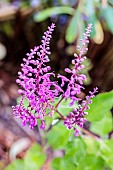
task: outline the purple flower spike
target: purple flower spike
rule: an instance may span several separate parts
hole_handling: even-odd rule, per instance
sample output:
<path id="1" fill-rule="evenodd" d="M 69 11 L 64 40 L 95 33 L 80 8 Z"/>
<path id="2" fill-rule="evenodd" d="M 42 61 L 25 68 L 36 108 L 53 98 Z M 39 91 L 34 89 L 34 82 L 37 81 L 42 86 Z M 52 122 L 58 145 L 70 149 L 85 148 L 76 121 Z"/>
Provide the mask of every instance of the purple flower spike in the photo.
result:
<path id="1" fill-rule="evenodd" d="M 40 128 L 43 129 L 45 128 L 44 120 L 46 115 L 46 109 L 48 108 L 50 112 L 53 108 L 54 98 L 58 96 L 59 92 L 63 92 L 63 90 L 58 86 L 57 82 L 53 81 L 51 81 L 51 76 L 55 76 L 55 74 L 51 72 L 48 71 L 52 70 L 50 66 L 46 66 L 46 63 L 50 61 L 48 56 L 50 53 L 50 48 L 49 46 L 50 40 L 52 36 L 51 35 L 55 27 L 55 24 L 51 24 L 51 25 L 48 29 L 44 34 L 42 41 L 42 44 L 39 46 L 37 46 L 30 50 L 30 53 L 27 53 L 28 59 L 24 58 L 23 60 L 23 64 L 21 64 L 21 72 L 18 72 L 19 77 L 16 81 L 21 87 L 18 91 L 18 93 L 22 95 L 22 99 L 20 101 L 19 105 L 13 107 L 14 114 L 22 119 L 23 125 L 26 125 L 26 123 L 29 123 L 29 127 L 32 128 L 37 125 L 37 119 L 41 119 L 41 124 Z M 24 100 L 28 102 L 28 105 L 25 109 L 24 104 Z"/>
<path id="2" fill-rule="evenodd" d="M 89 106 L 87 105 L 91 104 L 92 99 L 91 101 L 91 99 L 95 96 L 93 95 L 97 92 L 98 88 L 94 88 L 94 91 L 93 92 L 89 92 L 89 95 L 86 96 L 86 100 L 83 100 L 81 105 L 78 105 L 78 108 L 75 108 L 72 113 L 71 111 L 70 113 L 64 121 L 64 125 L 69 129 L 73 128 L 75 132 L 75 136 L 78 136 L 79 132 L 80 133 L 78 129 L 77 130 L 76 125 L 80 127 L 81 128 L 83 128 L 83 125 L 86 121 L 87 120 L 83 117 L 86 115 L 87 115 L 86 109 L 87 111 L 89 108 Z"/>
<path id="3" fill-rule="evenodd" d="M 81 63 L 87 58 L 84 56 L 83 57 L 84 54 L 87 50 L 86 46 L 89 42 L 88 38 L 90 35 L 91 30 L 92 26 L 92 24 L 89 24 L 88 28 L 86 29 L 86 33 L 84 33 L 84 37 L 81 41 L 82 43 L 82 47 L 78 46 L 79 55 L 75 53 L 74 55 L 74 59 L 72 60 L 72 64 L 74 65 L 72 70 L 68 68 L 64 69 L 66 70 L 64 71 L 70 74 L 71 74 L 70 80 L 65 77 L 66 76 L 58 75 L 58 78 L 61 78 L 62 83 L 61 86 L 64 86 L 65 82 L 68 82 L 67 91 L 66 89 L 65 95 L 64 93 L 66 99 L 69 98 L 73 101 L 70 104 L 70 106 L 74 105 L 75 102 L 79 100 L 76 96 L 76 98 L 74 101 L 73 98 L 74 97 L 79 94 L 80 94 L 82 89 L 84 89 L 83 85 L 83 81 L 87 80 L 86 79 L 86 76 L 82 74 L 80 74 L 80 72 L 84 67 L 85 66 Z"/>

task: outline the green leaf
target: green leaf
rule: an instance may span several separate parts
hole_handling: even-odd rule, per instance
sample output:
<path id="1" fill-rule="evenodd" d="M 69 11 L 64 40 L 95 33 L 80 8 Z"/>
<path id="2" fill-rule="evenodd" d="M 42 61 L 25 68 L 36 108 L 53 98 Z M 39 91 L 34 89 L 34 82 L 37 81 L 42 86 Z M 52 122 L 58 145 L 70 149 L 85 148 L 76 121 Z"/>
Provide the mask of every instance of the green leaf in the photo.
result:
<path id="1" fill-rule="evenodd" d="M 74 9 L 70 7 L 65 6 L 61 6 L 59 7 L 54 7 L 48 8 L 39 12 L 34 16 L 34 20 L 37 22 L 41 22 L 50 17 L 51 16 L 61 14 L 66 14 L 73 15 L 74 11 Z"/>
<path id="2" fill-rule="evenodd" d="M 68 169 L 71 170 L 75 170 L 76 167 L 73 163 L 71 158 L 72 157 L 68 158 L 62 157 L 64 158 L 55 158 L 52 163 L 52 166 L 53 170 L 64 170 Z"/>
<path id="3" fill-rule="evenodd" d="M 82 138 L 80 137 L 73 139 L 73 141 L 69 141 L 66 146 L 65 149 L 66 155 L 64 156 L 69 158 L 70 156 L 72 160 L 75 165 L 79 165 L 80 161 L 85 157 L 86 153 L 86 146 Z"/>
<path id="4" fill-rule="evenodd" d="M 77 36 L 78 32 L 78 24 L 81 19 L 81 14 L 79 10 L 78 10 L 76 11 L 75 12 L 75 13 L 70 22 L 67 28 L 66 33 L 66 37 L 65 37 L 67 42 L 70 43 L 71 43 L 76 39 L 78 35 Z"/>
<path id="5" fill-rule="evenodd" d="M 111 140 L 108 140 L 104 142 L 105 141 L 100 141 L 100 154 L 101 156 L 105 161 L 109 168 L 110 167 L 112 170 L 113 166 L 113 139 L 109 139 Z"/>
<path id="6" fill-rule="evenodd" d="M 74 105 L 70 107 L 69 105 L 71 101 L 71 99 L 66 99 L 68 100 L 62 100 L 58 107 L 58 111 L 63 115 L 68 115 L 69 113 L 70 112 L 76 107 L 78 106 L 76 102 L 75 103 Z"/>
<path id="7" fill-rule="evenodd" d="M 95 156 L 95 154 L 87 154 L 85 158 L 83 158 L 85 159 L 81 161 L 79 165 L 76 169 L 77 170 L 104 170 L 104 166 L 105 168 L 104 163 L 104 162 L 102 158 L 98 156 Z"/>
<path id="8" fill-rule="evenodd" d="M 72 130 L 69 130 L 64 126 L 62 122 L 59 122 L 59 123 L 52 127 L 52 129 L 48 132 L 47 136 L 48 144 L 52 146 L 54 149 L 63 148 L 64 148 L 66 144 L 68 141 L 70 135 L 70 131 Z"/>
<path id="9" fill-rule="evenodd" d="M 28 151 L 26 155 L 24 160 L 25 166 L 24 170 L 33 170 L 31 169 L 35 170 L 36 168 L 36 170 L 41 168 L 42 164 L 43 165 L 46 158 L 45 154 L 42 152 L 40 146 L 38 144 L 34 144 Z"/>
<path id="10" fill-rule="evenodd" d="M 84 3 L 85 11 L 85 13 L 89 16 L 93 14 L 95 11 L 94 6 L 95 8 L 94 3 L 95 0 L 89 0 L 85 1 L 87 0 L 84 1 L 85 5 Z"/>
<path id="11" fill-rule="evenodd" d="M 101 136 L 105 136 L 107 134 L 112 131 L 113 127 L 112 122 L 113 124 L 112 120 L 112 116 L 110 112 L 108 113 L 106 113 L 100 121 L 95 122 L 91 123 L 91 125 L 90 130 L 95 133 Z"/>
<path id="12" fill-rule="evenodd" d="M 5 168 L 4 170 L 24 170 L 24 161 L 22 160 L 16 160 L 14 161 Z"/>
<path id="13" fill-rule="evenodd" d="M 92 122 L 100 121 L 103 117 L 106 117 L 106 114 L 109 112 L 113 105 L 113 91 L 108 92 L 99 94 L 94 98 L 93 98 L 92 102 L 94 102 L 90 105 L 90 109 L 88 111 L 88 115 L 86 116 L 87 120 L 91 121 Z"/>
<path id="14" fill-rule="evenodd" d="M 95 32 L 95 36 L 94 34 L 92 38 L 93 40 L 96 44 L 101 44 L 103 42 L 104 38 L 104 34 L 103 29 L 101 23 L 98 19 L 96 19 L 94 24 Z"/>
<path id="15" fill-rule="evenodd" d="M 88 154 L 95 154 L 95 156 L 98 155 L 99 147 L 100 146 L 98 142 L 99 141 L 94 140 L 92 137 L 86 136 L 84 139 L 84 141 L 86 145 L 86 150 Z"/>
<path id="16" fill-rule="evenodd" d="M 112 20 L 113 16 L 113 7 L 109 5 L 107 5 L 106 8 L 102 8 L 102 15 L 103 15 L 105 19 L 109 29 L 111 32 L 112 34 L 113 32 L 113 24 Z"/>
<path id="17" fill-rule="evenodd" d="M 68 142 L 65 146 L 65 156 L 62 158 L 56 158 L 54 159 L 52 164 L 53 170 L 61 169 L 64 170 L 68 169 L 73 170 L 75 170 L 77 165 L 78 165 L 81 160 L 83 160 L 84 156 L 85 158 L 86 153 L 85 149 L 86 149 L 85 143 L 84 143 L 83 139 L 79 137 L 80 138 L 74 138 L 74 140 Z"/>

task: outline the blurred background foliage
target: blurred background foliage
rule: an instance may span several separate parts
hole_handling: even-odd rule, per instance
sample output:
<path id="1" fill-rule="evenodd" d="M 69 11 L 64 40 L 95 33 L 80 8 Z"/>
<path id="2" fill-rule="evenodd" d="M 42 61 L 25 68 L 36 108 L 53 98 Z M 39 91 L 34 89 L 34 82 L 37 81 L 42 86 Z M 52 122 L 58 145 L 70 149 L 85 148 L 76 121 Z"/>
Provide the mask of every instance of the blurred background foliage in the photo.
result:
<path id="1" fill-rule="evenodd" d="M 8 163 L 13 162 L 5 169 L 10 170 L 18 170 L 22 169 L 24 170 L 46 168 L 55 170 L 60 169 L 90 170 L 113 169 L 113 122 L 112 118 L 113 96 L 113 70 L 113 18 L 113 0 L 1 0 L 0 3 L 0 170 L 2 170 Z M 50 64 L 55 72 L 65 74 L 63 70 L 66 67 L 71 67 L 71 61 L 73 57 L 73 53 L 77 52 L 75 47 L 79 44 L 88 23 L 92 23 L 93 27 L 90 39 L 89 49 L 87 54 L 88 58 L 85 62 L 85 68 L 83 72 L 87 77 L 88 81 L 84 82 L 86 89 L 81 95 L 82 99 L 87 92 L 95 86 L 99 87 L 99 92 L 104 92 L 108 91 L 110 92 L 100 94 L 94 99 L 91 108 L 87 117 L 88 122 L 84 126 L 81 132 L 83 137 L 75 138 L 73 137 L 73 133 L 69 131 L 60 123 L 58 123 L 56 119 L 56 125 L 53 126 L 50 131 L 43 133 L 36 129 L 33 131 L 21 127 L 20 122 L 18 122 L 13 118 L 11 106 L 16 104 L 18 86 L 14 83 L 17 77 L 17 73 L 20 69 L 20 64 L 25 56 L 29 49 L 38 44 L 39 46 L 43 33 L 53 21 L 56 25 L 51 44 L 51 60 Z M 68 109 L 63 102 L 63 107 L 65 114 Z M 33 142 L 38 142 L 39 144 L 35 144 L 31 146 Z M 51 120 L 47 120 L 49 125 L 51 124 Z M 13 161 L 16 157 L 19 160 Z M 26 152 L 26 149 L 32 148 Z M 18 148 L 20 145 L 20 151 Z"/>
<path id="2" fill-rule="evenodd" d="M 10 9 L 5 15 L 5 12 L 1 11 L 1 15 L 0 18 L 1 20 L 5 20 L 9 19 L 9 17 L 13 18 L 16 13 L 17 9 L 20 9 L 23 15 L 27 15 L 30 11 L 33 15 L 32 14 L 32 18 L 34 22 L 45 22 L 49 17 L 51 21 L 56 23 L 59 21 L 60 24 L 63 25 L 67 24 L 67 28 L 65 30 L 65 38 L 68 43 L 70 43 L 74 42 L 77 38 L 81 38 L 83 34 L 88 23 L 92 23 L 93 24 L 93 28 L 92 32 L 91 37 L 95 43 L 99 44 L 103 42 L 104 36 L 104 30 L 109 30 L 112 34 L 113 32 L 113 24 L 111 21 L 111 19 L 113 15 L 113 1 L 111 0 L 91 0 L 93 1 L 87 0 L 57 0 L 42 0 L 44 1 L 38 0 L 14 0 L 10 1 L 6 0 L 7 1 L 1 1 L 1 7 L 6 2 L 6 6 L 9 7 L 8 5 L 10 4 L 12 8 L 8 8 Z M 11 34 L 11 29 L 9 24 L 7 22 L 7 26 L 3 26 L 3 30 L 6 31 L 7 34 Z"/>
<path id="3" fill-rule="evenodd" d="M 93 69 L 90 60 L 87 60 L 87 63 L 92 70 L 90 71 L 90 75 L 88 75 L 89 68 L 87 67 L 86 75 L 88 76 L 88 80 L 87 85 L 93 86 L 97 85 L 100 89 L 100 91 L 107 91 L 112 90 L 113 84 L 112 78 L 111 76 L 113 72 L 113 64 L 112 47 L 111 49 L 113 43 L 112 39 L 113 27 L 112 19 L 113 13 L 113 0 L 49 0 L 14 0 L 10 1 L 6 0 L 0 2 L 0 45 L 1 53 L 0 57 L 1 61 L 1 67 L 2 67 L 16 75 L 23 57 L 27 51 L 35 45 L 39 43 L 43 34 L 47 27 L 53 21 L 57 26 L 54 33 L 54 37 L 52 41 L 51 48 L 52 50 L 51 61 L 53 68 L 56 72 L 63 72 L 64 68 L 68 66 L 73 56 L 73 52 L 77 52 L 75 46 L 78 45 L 88 24 L 88 23 L 92 23 L 93 27 L 90 40 L 89 50 L 87 55 L 89 59 L 90 58 L 94 65 Z M 4 61 L 11 62 L 10 65 L 5 63 L 4 67 Z M 93 83 L 92 85 L 90 77 L 93 79 Z M 101 71 L 97 72 L 101 67 Z M 15 64 L 17 67 L 15 68 Z"/>

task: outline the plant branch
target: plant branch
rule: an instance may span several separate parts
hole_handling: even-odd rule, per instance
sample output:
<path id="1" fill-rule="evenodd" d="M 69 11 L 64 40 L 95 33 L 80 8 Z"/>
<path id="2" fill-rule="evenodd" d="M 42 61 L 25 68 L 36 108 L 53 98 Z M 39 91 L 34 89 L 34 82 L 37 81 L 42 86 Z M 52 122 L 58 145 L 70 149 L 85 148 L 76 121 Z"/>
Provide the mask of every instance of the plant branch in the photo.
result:
<path id="1" fill-rule="evenodd" d="M 57 103 L 55 107 L 56 109 L 64 98 L 63 94 L 62 97 L 58 103 Z"/>
<path id="2" fill-rule="evenodd" d="M 62 119 L 65 120 L 67 118 L 64 116 L 56 109 L 55 111 L 59 114 Z"/>
<path id="3" fill-rule="evenodd" d="M 84 133 L 89 136 L 90 136 L 94 139 L 96 140 L 100 140 L 101 138 L 95 135 L 91 132 L 83 128 L 82 129 L 83 133 Z"/>

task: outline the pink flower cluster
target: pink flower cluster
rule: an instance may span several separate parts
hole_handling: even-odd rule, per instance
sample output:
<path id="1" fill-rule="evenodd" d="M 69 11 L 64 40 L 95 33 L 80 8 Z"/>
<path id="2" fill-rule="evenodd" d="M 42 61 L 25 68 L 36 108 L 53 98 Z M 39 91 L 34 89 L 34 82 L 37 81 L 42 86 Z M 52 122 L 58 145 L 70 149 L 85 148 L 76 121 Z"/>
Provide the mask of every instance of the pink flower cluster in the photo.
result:
<path id="1" fill-rule="evenodd" d="M 56 75 L 52 72 L 48 72 L 52 69 L 51 68 L 50 66 L 46 66 L 46 62 L 47 63 L 50 61 L 48 56 L 50 53 L 49 48 L 50 50 L 49 45 L 51 37 L 51 35 L 54 29 L 55 25 L 53 24 L 52 23 L 51 27 L 48 27 L 48 31 L 45 32 L 43 37 L 42 44 L 39 46 L 33 48 L 35 49 L 31 49 L 30 53 L 27 53 L 28 58 L 27 59 L 23 59 L 24 64 L 21 64 L 21 72 L 18 72 L 18 77 L 20 78 L 15 81 L 22 87 L 18 91 L 22 96 L 21 101 L 20 99 L 19 105 L 15 106 L 13 106 L 13 110 L 16 117 L 20 117 L 22 119 L 23 125 L 26 125 L 26 123 L 29 123 L 30 128 L 32 128 L 37 125 L 37 119 L 40 119 L 42 123 L 41 128 L 45 128 L 44 121 L 46 115 L 46 111 L 47 107 L 50 111 L 53 109 L 54 98 L 58 96 L 59 92 L 63 92 L 63 91 L 57 84 L 57 82 L 53 81 L 50 80 L 50 77 Z M 28 103 L 28 104 L 27 108 L 24 107 L 24 103 L 25 99 Z"/>
<path id="2" fill-rule="evenodd" d="M 51 37 L 51 35 L 56 25 L 52 24 L 51 25 L 45 33 L 44 31 L 44 35 L 42 40 L 42 44 L 39 46 L 33 48 L 35 49 L 31 49 L 30 53 L 27 53 L 27 60 L 25 57 L 23 60 L 23 64 L 21 64 L 21 72 L 18 72 L 18 77 L 19 77 L 16 81 L 21 87 L 18 91 L 18 93 L 22 95 L 21 99 L 18 105 L 14 106 L 13 107 L 14 116 L 19 117 L 22 119 L 23 125 L 29 124 L 30 128 L 35 128 L 33 127 L 37 125 L 37 119 L 41 119 L 41 124 L 40 128 L 44 129 L 45 127 L 45 117 L 48 116 L 53 115 L 50 113 L 54 113 L 54 111 L 60 115 L 64 122 L 64 124 L 67 128 L 71 129 L 72 127 L 75 131 L 75 136 L 76 136 L 80 133 L 76 127 L 76 125 L 83 128 L 83 123 L 86 121 L 84 117 L 84 115 L 87 113 L 85 112 L 88 108 L 88 106 L 91 102 L 91 98 L 93 98 L 95 93 L 97 92 L 97 88 L 95 88 L 93 92 L 90 92 L 90 95 L 85 97 L 87 98 L 76 108 L 65 117 L 64 118 L 63 113 L 59 113 L 54 105 L 55 98 L 60 96 L 61 94 L 62 96 L 62 100 L 69 99 L 71 99 L 70 106 L 74 105 L 74 104 L 77 100 L 78 104 L 81 99 L 80 100 L 77 96 L 81 93 L 81 90 L 84 89 L 83 85 L 83 81 L 86 80 L 86 76 L 80 73 L 80 72 L 84 67 L 85 66 L 81 63 L 85 60 L 86 57 L 82 55 L 87 51 L 86 44 L 90 43 L 89 42 L 88 38 L 90 35 L 92 24 L 89 24 L 88 28 L 86 29 L 86 33 L 84 33 L 84 37 L 81 41 L 82 43 L 82 47 L 78 47 L 79 55 L 75 54 L 74 55 L 74 59 L 72 60 L 73 68 L 72 70 L 68 68 L 65 69 L 66 72 L 70 74 L 70 78 L 66 78 L 65 76 L 58 74 L 58 76 L 57 77 L 61 79 L 61 86 L 58 85 L 57 81 L 53 81 L 51 80 L 51 76 L 55 76 L 55 74 L 51 71 L 51 67 L 46 65 L 50 61 L 48 56 L 50 53 L 50 49 L 49 45 Z M 67 86 L 65 93 L 62 88 L 65 84 L 69 84 Z M 29 104 L 25 107 L 24 103 L 25 99 L 28 103 Z M 59 103 L 57 106 L 59 107 Z M 48 109 L 48 114 L 47 112 Z"/>
<path id="3" fill-rule="evenodd" d="M 86 118 L 83 117 L 89 113 L 85 112 L 89 109 L 89 106 L 88 105 L 92 103 L 92 100 L 91 100 L 94 96 L 94 95 L 97 91 L 97 87 L 96 89 L 95 87 L 93 92 L 88 92 L 91 94 L 86 96 L 86 100 L 83 100 L 81 104 L 78 105 L 78 108 L 74 108 L 72 112 L 69 113 L 69 114 L 64 121 L 64 125 L 69 129 L 73 128 L 75 132 L 74 135 L 75 136 L 79 136 L 80 134 L 80 132 L 77 127 L 78 126 L 81 128 L 83 128 L 83 124 L 86 122 Z"/>

